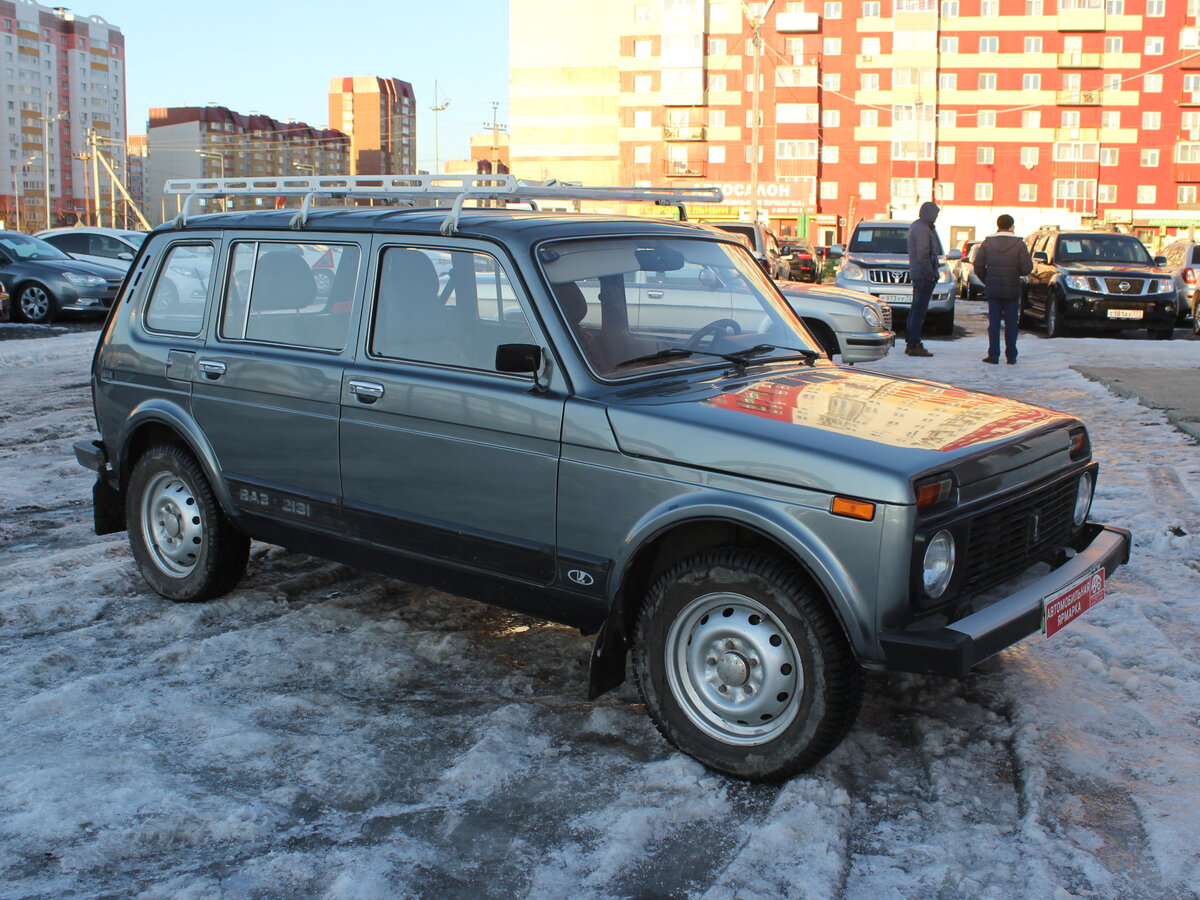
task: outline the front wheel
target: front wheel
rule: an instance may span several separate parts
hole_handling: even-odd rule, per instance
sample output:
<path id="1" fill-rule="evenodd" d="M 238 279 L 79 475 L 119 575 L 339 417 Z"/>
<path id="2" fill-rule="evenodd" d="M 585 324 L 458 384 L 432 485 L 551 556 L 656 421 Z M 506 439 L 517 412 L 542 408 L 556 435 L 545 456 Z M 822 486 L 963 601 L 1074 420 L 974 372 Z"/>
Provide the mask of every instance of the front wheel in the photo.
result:
<path id="1" fill-rule="evenodd" d="M 57 317 L 58 309 L 58 302 L 54 294 L 41 284 L 35 283 L 30 283 L 21 288 L 17 298 L 16 309 L 20 317 L 25 321 L 32 324 L 49 324 Z"/>
<path id="2" fill-rule="evenodd" d="M 834 616 L 795 568 L 771 556 L 727 548 L 705 551 L 672 567 L 654 584 L 637 622 L 634 655 L 635 676 L 650 715 L 662 735 L 679 749 L 718 771 L 755 781 L 780 781 L 812 766 L 838 745 L 854 722 L 862 697 L 861 670 Z"/>
<path id="3" fill-rule="evenodd" d="M 1050 338 L 1057 338 L 1062 337 L 1066 334 L 1067 329 L 1062 317 L 1060 301 L 1052 297 L 1048 301 L 1046 309 L 1045 324 L 1046 335 Z"/>
<path id="4" fill-rule="evenodd" d="M 244 573 L 249 553 L 249 539 L 234 529 L 219 506 L 202 469 L 188 451 L 176 444 L 160 444 L 147 451 L 134 466 L 126 497 L 126 515 L 132 552 L 144 578 L 155 591 L 170 600 L 191 602 L 211 599 L 232 590 Z"/>

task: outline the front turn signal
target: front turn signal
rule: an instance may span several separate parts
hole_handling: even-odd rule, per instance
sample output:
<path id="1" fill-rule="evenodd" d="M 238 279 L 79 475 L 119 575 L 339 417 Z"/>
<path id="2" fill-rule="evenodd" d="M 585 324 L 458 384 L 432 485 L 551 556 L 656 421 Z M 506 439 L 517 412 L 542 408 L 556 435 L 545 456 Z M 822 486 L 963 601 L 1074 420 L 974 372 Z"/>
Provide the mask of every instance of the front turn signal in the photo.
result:
<path id="1" fill-rule="evenodd" d="M 831 504 L 831 512 L 836 515 L 868 521 L 873 520 L 876 508 L 874 503 L 842 497 L 834 497 Z"/>

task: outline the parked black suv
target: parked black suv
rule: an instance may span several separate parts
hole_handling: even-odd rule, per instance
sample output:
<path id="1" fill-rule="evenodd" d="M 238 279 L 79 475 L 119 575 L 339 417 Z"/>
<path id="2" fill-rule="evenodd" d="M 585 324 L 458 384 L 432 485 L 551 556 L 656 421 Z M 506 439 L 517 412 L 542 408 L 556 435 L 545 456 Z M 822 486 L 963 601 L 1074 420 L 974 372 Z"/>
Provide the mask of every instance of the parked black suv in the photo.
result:
<path id="1" fill-rule="evenodd" d="M 1165 258 L 1152 259 L 1143 244 L 1133 235 L 1112 232 L 1040 230 L 1026 238 L 1035 264 L 1022 295 L 1022 320 L 1040 319 L 1049 337 L 1063 336 L 1072 328 L 1107 330 L 1146 328 L 1151 338 L 1171 339 L 1176 317 L 1176 292 L 1171 273 L 1164 268 Z"/>

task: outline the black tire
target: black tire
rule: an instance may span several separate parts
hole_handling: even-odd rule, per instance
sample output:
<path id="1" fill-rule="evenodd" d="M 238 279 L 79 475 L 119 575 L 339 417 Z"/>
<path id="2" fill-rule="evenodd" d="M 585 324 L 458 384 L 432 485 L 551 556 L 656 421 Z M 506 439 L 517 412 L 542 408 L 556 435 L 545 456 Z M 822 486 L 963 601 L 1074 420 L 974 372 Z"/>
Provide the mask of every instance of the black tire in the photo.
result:
<path id="1" fill-rule="evenodd" d="M 159 444 L 151 448 L 135 462 L 126 496 L 126 518 L 132 552 L 144 578 L 157 593 L 173 601 L 196 602 L 218 597 L 233 588 L 245 573 L 249 550 L 249 538 L 234 529 L 217 502 L 203 470 L 189 452 L 178 444 Z"/>
<path id="2" fill-rule="evenodd" d="M 1047 302 L 1045 317 L 1045 326 L 1046 336 L 1050 338 L 1058 338 L 1067 335 L 1067 328 L 1061 314 L 1061 301 L 1055 297 L 1050 297 Z"/>
<path id="3" fill-rule="evenodd" d="M 934 335 L 945 336 L 952 336 L 954 331 L 955 314 L 953 310 L 951 312 L 937 317 L 933 319 L 931 331 Z"/>
<path id="4" fill-rule="evenodd" d="M 36 282 L 28 282 L 19 288 L 13 307 L 20 319 L 31 324 L 48 324 L 56 320 L 59 313 L 59 302 L 55 294 L 43 285 Z"/>
<path id="5" fill-rule="evenodd" d="M 853 724 L 861 703 L 863 674 L 833 614 L 796 567 L 770 556 L 729 547 L 702 552 L 671 567 L 652 587 L 637 622 L 634 652 L 634 674 L 650 715 L 661 734 L 678 749 L 719 772 L 754 781 L 779 781 L 811 767 L 839 744 Z"/>

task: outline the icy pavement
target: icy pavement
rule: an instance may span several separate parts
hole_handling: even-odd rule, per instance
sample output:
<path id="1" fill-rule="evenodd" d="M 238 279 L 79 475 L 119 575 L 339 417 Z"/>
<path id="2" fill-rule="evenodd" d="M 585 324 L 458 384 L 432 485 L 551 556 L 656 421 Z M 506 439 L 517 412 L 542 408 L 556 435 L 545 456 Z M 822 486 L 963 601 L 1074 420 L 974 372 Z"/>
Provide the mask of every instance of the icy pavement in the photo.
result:
<path id="1" fill-rule="evenodd" d="M 749 786 L 711 773 L 667 747 L 646 719 L 631 684 L 591 704 L 583 700 L 590 641 L 566 629 L 256 543 L 247 580 L 228 597 L 206 605 L 173 605 L 150 593 L 135 570 L 123 536 L 91 534 L 89 474 L 75 465 L 70 444 L 93 433 L 86 377 L 94 332 L 0 344 L 0 897 L 367 898 L 570 898 L 669 897 L 834 900 L 1066 900 L 1070 897 L 1193 900 L 1200 896 L 1200 553 L 1200 458 L 1195 441 L 1169 426 L 1162 413 L 1116 397 L 1068 366 L 1200 366 L 1200 341 L 1023 338 L 1019 366 L 984 366 L 981 335 L 932 342 L 933 360 L 892 355 L 875 368 L 923 375 L 1067 410 L 1087 421 L 1102 469 L 1093 517 L 1134 530 L 1134 558 L 1110 580 L 1106 601 L 1050 641 L 1032 640 L 991 660 L 962 682 L 912 676 L 870 676 L 863 712 L 848 740 L 812 772 L 781 786 Z"/>

